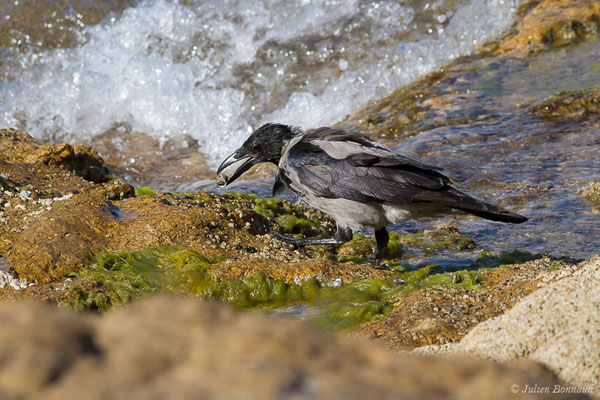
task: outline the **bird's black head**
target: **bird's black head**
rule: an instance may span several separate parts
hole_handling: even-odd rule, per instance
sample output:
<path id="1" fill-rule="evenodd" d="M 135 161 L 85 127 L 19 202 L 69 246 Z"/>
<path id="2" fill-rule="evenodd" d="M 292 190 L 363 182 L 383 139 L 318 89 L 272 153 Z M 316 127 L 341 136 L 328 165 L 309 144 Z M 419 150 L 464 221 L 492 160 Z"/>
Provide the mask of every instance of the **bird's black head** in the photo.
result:
<path id="1" fill-rule="evenodd" d="M 251 167 L 256 164 L 263 162 L 271 162 L 277 165 L 281 157 L 282 150 L 286 143 L 301 132 L 300 130 L 286 125 L 280 124 L 268 123 L 255 130 L 248 138 L 239 149 L 225 159 L 217 170 L 217 184 L 220 186 L 225 186 L 235 180 Z M 236 167 L 230 178 L 220 173 L 230 166 Z"/>

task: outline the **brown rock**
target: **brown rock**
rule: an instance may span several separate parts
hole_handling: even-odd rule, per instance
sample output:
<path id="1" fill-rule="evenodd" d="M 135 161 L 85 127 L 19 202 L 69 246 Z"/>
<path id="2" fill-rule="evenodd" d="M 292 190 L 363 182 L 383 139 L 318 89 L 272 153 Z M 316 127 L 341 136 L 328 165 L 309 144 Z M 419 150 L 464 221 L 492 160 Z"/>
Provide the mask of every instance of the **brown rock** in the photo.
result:
<path id="1" fill-rule="evenodd" d="M 317 275 L 323 283 L 330 283 L 336 279 L 341 279 L 340 283 L 344 284 L 370 278 L 379 279 L 389 279 L 395 276 L 394 272 L 375 269 L 367 265 L 358 265 L 351 263 L 338 264 L 326 259 L 314 259 L 288 262 L 283 260 L 259 258 L 237 260 L 229 260 L 221 264 L 214 274 L 221 280 L 240 279 L 253 276 L 256 272 L 263 272 L 273 279 L 279 279 L 289 283 L 296 283 L 300 280 L 305 280 Z"/>
<path id="2" fill-rule="evenodd" d="M 335 126 L 341 128 L 360 131 L 381 139 L 407 139 L 418 134 L 423 130 L 432 129 L 438 126 L 445 126 L 447 122 L 442 112 L 430 112 L 437 107 L 432 107 L 432 99 L 439 95 L 440 88 L 448 83 L 448 79 L 455 79 L 456 71 L 452 70 L 442 70 L 431 74 L 412 84 L 397 90 L 389 96 L 371 103 L 355 111 Z"/>
<path id="3" fill-rule="evenodd" d="M 108 181 L 108 170 L 104 167 L 104 163 L 102 159 L 94 150 L 87 146 L 79 145 L 72 146 L 65 143 L 56 145 L 50 144 L 42 144 L 24 132 L 13 129 L 2 129 L 0 132 L 0 153 L 5 161 L 11 163 L 24 163 L 29 164 L 40 163 L 50 166 L 54 166 L 71 171 L 89 181 L 99 183 Z"/>
<path id="4" fill-rule="evenodd" d="M 302 323 L 253 314 L 238 314 L 225 305 L 183 299 L 159 297 L 139 302 L 103 317 L 70 313 L 50 306 L 23 303 L 0 307 L 0 316 L 5 325 L 0 332 L 0 393 L 5 398 L 58 399 L 84 398 L 173 399 L 203 398 L 214 399 L 322 399 L 408 398 L 419 399 L 514 399 L 511 388 L 530 386 L 551 387 L 560 383 L 550 371 L 533 362 L 523 360 L 502 364 L 465 357 L 429 357 L 407 354 L 395 354 L 366 341 L 342 339 L 308 327 Z M 532 393 L 519 398 L 567 398 L 552 394 Z M 568 398 L 588 398 L 585 394 Z"/>

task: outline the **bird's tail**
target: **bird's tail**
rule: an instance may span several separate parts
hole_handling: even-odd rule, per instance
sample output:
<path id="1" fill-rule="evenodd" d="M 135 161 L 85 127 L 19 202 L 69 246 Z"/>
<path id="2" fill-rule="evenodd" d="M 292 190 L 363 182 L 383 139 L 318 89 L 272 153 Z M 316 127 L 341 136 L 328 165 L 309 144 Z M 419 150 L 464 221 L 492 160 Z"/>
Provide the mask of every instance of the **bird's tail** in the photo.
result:
<path id="1" fill-rule="evenodd" d="M 482 201 L 448 186 L 445 190 L 437 191 L 425 192 L 415 198 L 416 201 L 420 201 L 431 202 L 444 205 L 459 210 L 464 211 L 483 218 L 496 221 L 515 223 L 522 223 L 528 220 L 528 218 L 510 211 L 498 206 Z"/>

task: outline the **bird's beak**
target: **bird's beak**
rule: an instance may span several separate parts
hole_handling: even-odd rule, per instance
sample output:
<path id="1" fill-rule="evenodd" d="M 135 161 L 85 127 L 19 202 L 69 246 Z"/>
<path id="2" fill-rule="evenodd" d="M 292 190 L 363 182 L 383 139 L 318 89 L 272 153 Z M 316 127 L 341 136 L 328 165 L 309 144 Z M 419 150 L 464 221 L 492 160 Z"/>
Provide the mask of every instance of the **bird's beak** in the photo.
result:
<path id="1" fill-rule="evenodd" d="M 217 170 L 217 177 L 216 182 L 219 187 L 224 187 L 236 180 L 241 175 L 258 162 L 257 158 L 253 156 L 243 155 L 242 156 L 238 155 L 234 152 L 224 160 Z M 230 176 L 224 171 L 228 169 L 234 172 Z"/>

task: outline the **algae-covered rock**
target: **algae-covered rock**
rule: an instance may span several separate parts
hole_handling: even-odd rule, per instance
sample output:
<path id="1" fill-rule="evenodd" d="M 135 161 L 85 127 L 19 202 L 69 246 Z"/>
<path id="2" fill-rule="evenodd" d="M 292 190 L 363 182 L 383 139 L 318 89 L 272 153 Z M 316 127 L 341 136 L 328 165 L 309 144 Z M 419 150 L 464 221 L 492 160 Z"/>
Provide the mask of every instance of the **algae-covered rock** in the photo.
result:
<path id="1" fill-rule="evenodd" d="M 8 398 L 55 399 L 68 398 L 122 398 L 125 392 L 128 399 L 168 398 L 181 399 L 188 398 L 305 399 L 426 398 L 430 399 L 461 398 L 514 399 L 510 385 L 550 387 L 561 384 L 552 373 L 535 363 L 525 360 L 501 364 L 468 357 L 439 357 L 395 353 L 363 340 L 340 338 L 312 328 L 300 322 L 249 313 L 241 314 L 224 305 L 179 298 L 156 297 L 104 315 L 75 314 L 43 304 L 19 304 L 0 306 L 0 317 L 5 324 L 0 333 L 0 392 Z M 562 399 L 561 395 L 534 393 L 527 398 Z M 588 398 L 583 395 L 569 398 Z"/>
<path id="2" fill-rule="evenodd" d="M 20 279 L 39 284 L 50 284 L 94 266 L 87 254 L 105 251 L 109 254 L 142 252 L 161 246 L 181 246 L 210 258 L 231 259 L 231 266 L 214 272 L 226 280 L 252 279 L 257 273 L 268 274 L 269 279 L 280 280 L 289 285 L 317 276 L 326 284 L 335 280 L 346 283 L 369 278 L 385 278 L 389 276 L 371 268 L 346 266 L 338 270 L 329 247 L 321 249 L 322 260 L 307 260 L 288 244 L 273 239 L 268 233 L 275 230 L 298 236 L 327 236 L 333 233 L 333 222 L 329 217 L 307 206 L 295 205 L 281 199 L 267 199 L 236 193 L 222 195 L 199 193 L 181 195 L 156 192 L 138 188 L 138 196 L 134 196 L 133 188 L 127 183 L 117 179 L 97 184 L 79 177 L 67 162 L 75 157 L 77 146 L 61 145 L 41 145 L 23 132 L 3 129 L 0 133 L 0 147 L 6 157 L 0 161 L 0 252 L 4 264 Z M 68 295 L 77 304 L 99 309 L 127 300 L 125 294 L 120 301 L 114 285 L 86 291 L 78 285 L 69 285 Z M 79 279 L 103 283 L 104 279 L 83 276 Z M 38 293 L 46 297 L 48 292 L 31 290 L 27 293 Z"/>
<path id="3" fill-rule="evenodd" d="M 600 29 L 600 3 L 595 0 L 528 0 L 521 3 L 516 14 L 516 19 L 513 25 L 502 39 L 497 42 L 488 43 L 483 49 L 489 51 L 496 55 L 506 55 L 522 57 L 534 55 L 541 51 L 580 42 L 591 37 L 596 37 Z"/>
<path id="4" fill-rule="evenodd" d="M 404 246 L 409 247 L 422 247 L 425 254 L 429 254 L 444 250 L 452 250 L 454 251 L 469 250 L 476 248 L 476 245 L 473 239 L 465 235 L 459 233 L 458 228 L 450 225 L 438 225 L 432 230 L 425 230 L 417 234 L 409 234 L 399 238 L 399 243 Z"/>
<path id="5" fill-rule="evenodd" d="M 570 91 L 561 92 L 542 100 L 539 104 L 532 108 L 532 112 L 537 116 L 549 120 L 556 121 L 594 119 L 600 118 L 600 90 L 596 87 L 592 88 Z"/>
<path id="6" fill-rule="evenodd" d="M 488 251 L 481 251 L 474 263 L 473 263 L 472 267 L 477 269 L 484 268 L 493 268 L 505 265 L 518 264 L 534 260 L 541 258 L 541 256 L 533 254 L 527 251 L 523 251 L 518 249 L 513 249 L 515 250 L 503 252 L 498 255 Z"/>
<path id="7" fill-rule="evenodd" d="M 499 268 L 495 264 L 491 268 L 474 265 L 477 269 L 446 272 L 435 271 L 435 266 L 429 265 L 400 275 L 406 282 L 403 288 L 404 296 L 399 297 L 391 311 L 381 318 L 362 324 L 352 335 L 367 336 L 385 343 L 394 349 L 407 349 L 434 344 L 443 344 L 458 341 L 480 322 L 503 313 L 520 299 L 537 290 L 539 281 L 544 273 L 569 268 L 569 264 L 548 258 L 543 258 L 523 263 L 516 260 L 514 264 Z"/>

